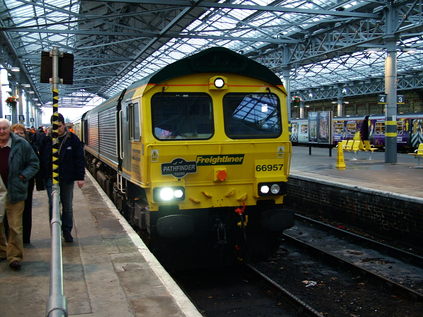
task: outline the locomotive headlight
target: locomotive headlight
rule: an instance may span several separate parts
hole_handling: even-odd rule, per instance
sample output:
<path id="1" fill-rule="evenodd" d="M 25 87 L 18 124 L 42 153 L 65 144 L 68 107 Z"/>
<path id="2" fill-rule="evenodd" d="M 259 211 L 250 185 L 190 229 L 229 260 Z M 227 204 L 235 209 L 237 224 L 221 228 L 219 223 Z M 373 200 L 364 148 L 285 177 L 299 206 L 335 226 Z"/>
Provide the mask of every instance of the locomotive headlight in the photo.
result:
<path id="1" fill-rule="evenodd" d="M 169 201 L 174 198 L 174 193 L 172 189 L 167 187 L 163 188 L 162 188 L 159 193 L 160 200 L 165 201 Z"/>
<path id="2" fill-rule="evenodd" d="M 175 189 L 173 193 L 174 197 L 177 199 L 179 199 L 183 197 L 184 193 L 182 189 Z"/>
<path id="3" fill-rule="evenodd" d="M 184 200 L 185 192 L 184 194 L 184 189 L 185 188 L 177 186 L 179 187 L 162 187 L 154 188 L 153 191 L 153 196 L 155 201 L 160 202 L 168 202 L 176 200 L 179 201 Z"/>
<path id="4" fill-rule="evenodd" d="M 219 89 L 222 89 L 220 88 L 224 87 L 225 83 L 224 79 L 220 77 L 216 77 L 218 78 L 215 78 L 214 83 L 215 87 Z"/>
<path id="5" fill-rule="evenodd" d="M 277 184 L 272 184 L 270 189 L 271 193 L 275 195 L 279 193 L 280 189 L 280 186 Z"/>
<path id="6" fill-rule="evenodd" d="M 228 88 L 228 81 L 226 77 L 218 75 L 219 76 L 214 76 L 210 78 L 209 79 L 209 89 L 212 90 L 224 90 Z"/>
<path id="7" fill-rule="evenodd" d="M 259 183 L 258 186 L 258 192 L 259 196 L 270 196 L 285 195 L 287 191 L 287 186 L 286 182 L 268 182 L 264 183 Z"/>
<path id="8" fill-rule="evenodd" d="M 261 194 L 265 194 L 269 193 L 270 188 L 269 187 L 268 185 L 262 185 L 260 188 L 260 192 Z"/>

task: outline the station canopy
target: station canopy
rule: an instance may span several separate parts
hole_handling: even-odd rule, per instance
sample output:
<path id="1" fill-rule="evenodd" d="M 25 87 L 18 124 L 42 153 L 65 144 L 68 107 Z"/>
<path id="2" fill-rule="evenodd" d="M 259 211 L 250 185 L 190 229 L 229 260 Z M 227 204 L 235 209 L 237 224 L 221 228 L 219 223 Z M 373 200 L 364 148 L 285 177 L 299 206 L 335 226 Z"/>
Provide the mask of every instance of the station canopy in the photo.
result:
<path id="1" fill-rule="evenodd" d="M 206 48 L 219 46 L 231 49 L 270 67 L 280 78 L 290 78 L 290 91 L 335 84 L 341 85 L 353 81 L 384 77 L 384 65 L 387 49 L 397 51 L 397 72 L 423 77 L 423 2 L 419 0 L 408 1 L 364 0 L 359 1 L 343 0 L 277 0 L 273 1 L 259 0 L 151 0 L 99 1 L 65 0 L 0 0 L 1 48 L 0 64 L 5 68 L 19 67 L 20 71 L 17 81 L 24 86 L 42 106 L 51 105 L 52 96 L 50 84 L 40 83 L 41 52 L 57 47 L 60 51 L 74 55 L 74 72 L 73 85 L 60 85 L 59 107 L 83 107 L 94 98 L 108 98 L 140 79 L 177 60 Z"/>

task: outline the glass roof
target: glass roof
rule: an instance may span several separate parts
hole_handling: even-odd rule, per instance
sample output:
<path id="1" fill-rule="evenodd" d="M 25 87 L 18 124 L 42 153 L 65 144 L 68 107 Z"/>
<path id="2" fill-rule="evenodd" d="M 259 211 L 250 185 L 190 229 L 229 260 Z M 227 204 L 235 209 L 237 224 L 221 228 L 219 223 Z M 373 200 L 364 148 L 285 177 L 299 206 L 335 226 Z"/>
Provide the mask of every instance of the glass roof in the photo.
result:
<path id="1" fill-rule="evenodd" d="M 43 104 L 51 104 L 51 94 L 49 84 L 39 84 L 41 51 L 48 51 L 57 46 L 63 52 L 72 53 L 75 57 L 73 85 L 61 85 L 61 94 L 60 106 L 82 107 L 96 96 L 107 98 L 119 92 L 134 82 L 174 61 L 208 47 L 223 46 L 244 54 L 266 65 L 282 78 L 284 70 L 289 69 L 291 91 L 372 77 L 383 77 L 386 52 L 384 45 L 386 31 L 394 20 L 393 36 L 397 44 L 398 72 L 423 71 L 422 12 L 414 1 L 397 1 L 397 18 L 391 19 L 386 15 L 391 1 L 375 0 L 360 1 L 340 0 L 283 0 L 267 1 L 263 0 L 209 1 L 186 1 L 142 0 L 110 1 L 44 0 L 40 1 L 4 0 L 0 2 L 2 32 L 18 57 L 31 84 Z"/>

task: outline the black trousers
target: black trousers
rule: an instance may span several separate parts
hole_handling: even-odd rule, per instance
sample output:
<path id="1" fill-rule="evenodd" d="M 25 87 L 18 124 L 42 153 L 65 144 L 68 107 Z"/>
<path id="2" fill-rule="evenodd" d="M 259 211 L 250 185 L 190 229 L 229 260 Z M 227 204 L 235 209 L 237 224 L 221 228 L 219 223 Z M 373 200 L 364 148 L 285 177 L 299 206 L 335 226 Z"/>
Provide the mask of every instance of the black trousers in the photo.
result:
<path id="1" fill-rule="evenodd" d="M 33 196 L 34 182 L 34 178 L 33 178 L 29 180 L 28 185 L 28 194 L 27 198 L 25 202 L 25 205 L 22 217 L 23 231 L 23 243 L 30 243 L 30 239 L 32 226 L 32 202 Z"/>

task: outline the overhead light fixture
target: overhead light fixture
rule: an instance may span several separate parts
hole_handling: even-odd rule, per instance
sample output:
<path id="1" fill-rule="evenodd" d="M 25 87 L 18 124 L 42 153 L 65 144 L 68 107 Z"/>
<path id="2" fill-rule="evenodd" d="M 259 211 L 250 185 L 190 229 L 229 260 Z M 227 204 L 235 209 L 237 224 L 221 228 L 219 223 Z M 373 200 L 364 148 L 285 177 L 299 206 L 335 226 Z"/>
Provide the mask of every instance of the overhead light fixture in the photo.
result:
<path id="1" fill-rule="evenodd" d="M 18 67 L 11 67 L 11 69 L 9 69 L 13 72 L 20 72 L 20 68 Z"/>

